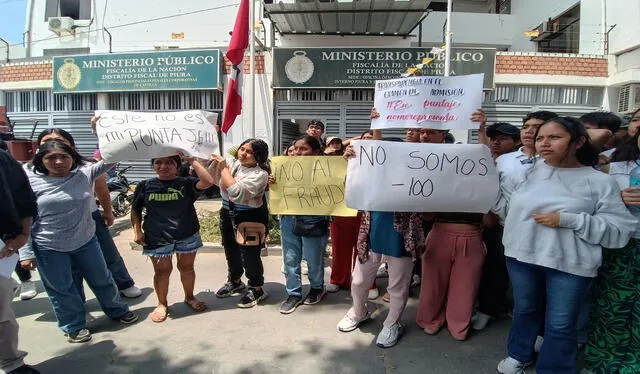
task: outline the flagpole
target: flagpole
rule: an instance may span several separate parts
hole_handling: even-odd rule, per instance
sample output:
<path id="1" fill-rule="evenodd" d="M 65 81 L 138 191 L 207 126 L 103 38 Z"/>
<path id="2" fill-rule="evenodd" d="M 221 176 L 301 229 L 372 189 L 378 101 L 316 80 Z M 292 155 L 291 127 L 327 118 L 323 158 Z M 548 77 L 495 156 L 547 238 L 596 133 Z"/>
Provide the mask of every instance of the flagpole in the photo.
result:
<path id="1" fill-rule="evenodd" d="M 451 39 L 451 22 L 452 4 L 452 0 L 448 0 L 447 3 L 446 27 L 445 36 L 445 59 L 444 76 L 450 76 L 450 71 Z"/>
<path id="2" fill-rule="evenodd" d="M 255 0 L 250 0 L 251 3 L 249 11 L 250 11 L 249 20 L 249 35 L 250 57 L 250 74 L 251 78 L 250 85 L 250 95 L 251 99 L 250 104 L 250 133 L 252 138 L 255 137 L 255 68 L 255 45 L 254 41 L 255 19 Z"/>

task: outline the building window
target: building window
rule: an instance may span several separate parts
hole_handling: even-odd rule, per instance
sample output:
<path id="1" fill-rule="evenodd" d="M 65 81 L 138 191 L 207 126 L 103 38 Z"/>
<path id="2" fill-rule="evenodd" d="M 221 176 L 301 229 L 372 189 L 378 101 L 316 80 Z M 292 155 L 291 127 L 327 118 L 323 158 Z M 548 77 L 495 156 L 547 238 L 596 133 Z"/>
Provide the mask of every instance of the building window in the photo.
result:
<path id="1" fill-rule="evenodd" d="M 511 0 L 496 0 L 496 14 L 511 14 Z"/>
<path id="2" fill-rule="evenodd" d="M 91 0 L 46 0 L 45 17 L 45 21 L 48 21 L 52 17 L 68 17 L 77 20 L 87 20 L 91 19 Z"/>
<path id="3" fill-rule="evenodd" d="M 539 25 L 537 29 L 538 35 L 531 39 L 537 43 L 537 48 L 538 52 L 560 53 L 571 53 L 575 54 L 579 52 L 580 26 L 580 5 L 577 5 L 558 17 L 550 20 Z"/>

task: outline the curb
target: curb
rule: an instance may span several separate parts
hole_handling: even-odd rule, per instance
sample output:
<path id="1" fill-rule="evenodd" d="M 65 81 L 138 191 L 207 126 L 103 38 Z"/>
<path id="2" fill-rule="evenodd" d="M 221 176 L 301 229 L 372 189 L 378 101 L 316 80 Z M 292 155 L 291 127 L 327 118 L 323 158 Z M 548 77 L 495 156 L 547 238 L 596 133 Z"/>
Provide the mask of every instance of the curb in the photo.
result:
<path id="1" fill-rule="evenodd" d="M 203 242 L 203 246 L 197 251 L 201 253 L 203 252 L 206 253 L 224 253 L 224 248 L 221 243 L 207 242 Z M 268 245 L 268 254 L 273 255 L 282 256 L 282 247 L 279 245 Z M 130 242 L 131 250 L 138 251 L 142 251 L 142 247 L 136 243 Z"/>

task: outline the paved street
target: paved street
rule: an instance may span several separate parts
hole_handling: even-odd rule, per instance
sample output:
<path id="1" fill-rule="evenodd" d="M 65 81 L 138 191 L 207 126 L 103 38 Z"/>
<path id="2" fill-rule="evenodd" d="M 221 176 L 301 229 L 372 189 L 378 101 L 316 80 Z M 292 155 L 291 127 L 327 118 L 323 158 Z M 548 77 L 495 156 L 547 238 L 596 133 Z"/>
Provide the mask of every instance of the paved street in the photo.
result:
<path id="1" fill-rule="evenodd" d="M 235 307 L 236 298 L 219 300 L 212 292 L 225 281 L 226 269 L 224 254 L 217 252 L 202 252 L 196 260 L 196 295 L 210 305 L 209 311 L 196 315 L 180 302 L 183 297 L 177 271 L 172 274 L 170 292 L 171 318 L 161 324 L 152 323 L 148 317 L 155 304 L 155 297 L 152 291 L 152 265 L 140 252 L 130 249 L 131 231 L 126 229 L 116 234 L 115 238 L 127 265 L 138 285 L 144 289 L 144 297 L 127 301 L 142 319 L 136 325 L 125 327 L 104 317 L 96 300 L 88 293 L 90 313 L 99 318 L 90 326 L 94 333 L 92 342 L 76 345 L 68 344 L 56 326 L 55 316 L 39 281 L 38 286 L 41 293 L 35 299 L 28 301 L 15 300 L 14 306 L 20 325 L 20 348 L 29 351 L 28 362 L 46 373 L 285 373 L 494 373 L 496 364 L 504 355 L 506 336 L 511 321 L 503 321 L 464 342 L 454 341 L 446 330 L 434 337 L 425 335 L 415 323 L 417 300 L 411 297 L 403 321 L 407 332 L 396 347 L 384 350 L 375 346 L 375 339 L 388 306 L 380 299 L 370 304 L 377 318 L 372 322 L 351 333 L 341 333 L 336 330 L 336 324 L 350 306 L 350 294 L 346 291 L 328 295 L 320 305 L 302 306 L 291 315 L 281 315 L 277 308 L 285 295 L 284 278 L 280 271 L 282 259 L 277 252 L 263 258 L 267 283 L 265 288 L 269 294 L 266 304 L 245 311 Z"/>

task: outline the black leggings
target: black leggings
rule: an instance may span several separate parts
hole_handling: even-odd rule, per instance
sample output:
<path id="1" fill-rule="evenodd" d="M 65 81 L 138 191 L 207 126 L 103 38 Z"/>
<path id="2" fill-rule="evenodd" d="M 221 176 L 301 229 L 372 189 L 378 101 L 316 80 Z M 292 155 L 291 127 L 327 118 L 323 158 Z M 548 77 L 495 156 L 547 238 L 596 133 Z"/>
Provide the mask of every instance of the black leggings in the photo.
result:
<path id="1" fill-rule="evenodd" d="M 251 287 L 261 287 L 264 283 L 264 271 L 261 254 L 262 245 L 256 246 L 247 246 L 239 245 L 235 239 L 235 230 L 228 209 L 222 208 L 220 211 L 220 228 L 222 236 L 222 244 L 224 248 L 228 267 L 228 281 L 238 281 L 245 272 L 249 283 L 247 284 Z M 242 216 L 244 222 L 266 222 L 265 215 L 268 220 L 268 214 L 263 214 L 267 210 L 261 208 L 254 211 L 248 211 L 247 214 L 239 213 L 236 217 Z M 256 218 L 250 219 L 252 215 Z"/>

